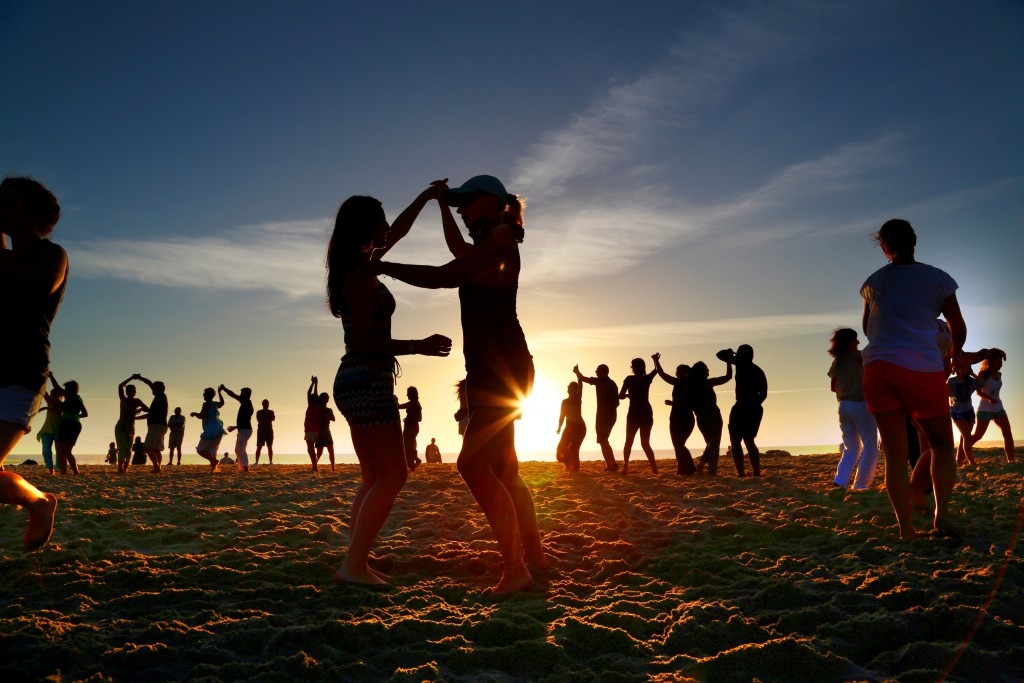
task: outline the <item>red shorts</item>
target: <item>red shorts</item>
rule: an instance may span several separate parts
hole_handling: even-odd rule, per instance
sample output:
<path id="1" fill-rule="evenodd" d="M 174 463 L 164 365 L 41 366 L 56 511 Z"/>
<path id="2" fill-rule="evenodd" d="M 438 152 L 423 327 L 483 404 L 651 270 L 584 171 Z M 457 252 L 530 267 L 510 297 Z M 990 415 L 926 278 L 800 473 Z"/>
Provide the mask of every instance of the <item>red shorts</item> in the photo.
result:
<path id="1" fill-rule="evenodd" d="M 913 419 L 926 419 L 950 415 L 950 411 L 946 381 L 947 375 L 943 372 L 920 372 L 907 369 L 885 361 L 875 361 L 864 367 L 863 392 L 870 413 L 880 413 L 895 410 L 902 410 Z"/>

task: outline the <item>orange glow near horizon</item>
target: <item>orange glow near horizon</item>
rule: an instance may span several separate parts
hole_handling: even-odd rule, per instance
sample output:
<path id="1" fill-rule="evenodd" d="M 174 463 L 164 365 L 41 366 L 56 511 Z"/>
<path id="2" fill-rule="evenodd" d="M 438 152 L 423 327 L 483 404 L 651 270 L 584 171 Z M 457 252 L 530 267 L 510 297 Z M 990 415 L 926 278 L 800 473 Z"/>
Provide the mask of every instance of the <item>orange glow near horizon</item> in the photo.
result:
<path id="1" fill-rule="evenodd" d="M 559 438 L 556 432 L 561 406 L 561 401 L 565 396 L 565 392 L 560 390 L 555 384 L 544 375 L 539 374 L 535 377 L 532 393 L 522 403 L 522 418 L 516 425 L 516 449 L 522 453 L 549 452 L 553 461 L 556 446 Z"/>

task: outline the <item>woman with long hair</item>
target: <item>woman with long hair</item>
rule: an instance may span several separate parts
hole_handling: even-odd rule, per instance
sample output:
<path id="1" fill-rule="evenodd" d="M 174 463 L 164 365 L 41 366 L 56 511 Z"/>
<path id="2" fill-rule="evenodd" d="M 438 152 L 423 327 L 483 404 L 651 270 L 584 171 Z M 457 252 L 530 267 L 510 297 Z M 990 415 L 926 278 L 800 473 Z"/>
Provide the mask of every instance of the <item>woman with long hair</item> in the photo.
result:
<path id="1" fill-rule="evenodd" d="M 863 389 L 863 367 L 857 332 L 849 328 L 838 328 L 833 333 L 828 351 L 833 360 L 827 374 L 830 378 L 830 388 L 836 394 L 842 441 L 842 451 L 833 484 L 848 489 L 853 478 L 853 490 L 869 489 L 875 475 L 878 457 L 877 442 L 877 426 L 864 400 Z M 852 477 L 856 468 L 856 477 Z"/>
<path id="2" fill-rule="evenodd" d="M 503 576 L 491 593 L 498 595 L 528 589 L 533 579 L 528 564 L 536 569 L 548 567 L 542 547 L 532 495 L 519 474 L 515 445 L 514 421 L 521 415 L 521 404 L 532 388 L 534 366 L 516 310 L 518 283 L 521 267 L 519 244 L 524 240 L 523 203 L 519 197 L 507 192 L 501 181 L 490 175 L 472 177 L 458 188 L 445 191 L 439 202 L 446 243 L 455 258 L 443 266 L 432 266 L 377 262 L 371 270 L 422 288 L 459 288 L 468 398 L 470 415 L 458 461 L 458 469 L 485 514 L 500 547 L 504 563 Z M 472 241 L 464 240 L 448 206 L 456 206 Z"/>
<path id="3" fill-rule="evenodd" d="M 340 206 L 326 256 L 328 306 L 331 313 L 342 321 L 345 349 L 333 386 L 334 401 L 348 423 L 361 472 L 361 481 L 351 508 L 349 549 L 335 576 L 339 581 L 383 586 L 388 578 L 368 566 L 369 552 L 407 478 L 407 471 L 398 402 L 394 392 L 398 355 L 448 356 L 452 340 L 437 333 L 424 339 L 392 339 L 390 322 L 396 306 L 390 291 L 364 265 L 379 259 L 406 234 L 426 202 L 441 195 L 443 183 L 429 187 L 389 227 L 381 203 L 372 197 L 352 196 Z"/>
<path id="4" fill-rule="evenodd" d="M 697 474 L 703 474 L 706 467 L 709 476 L 716 476 L 722 438 L 723 422 L 721 411 L 717 404 L 717 399 L 714 388 L 730 381 L 733 375 L 732 364 L 726 363 L 727 370 L 725 375 L 714 378 L 709 378 L 709 367 L 702 361 L 698 361 L 691 367 L 687 387 L 689 402 L 692 407 L 697 427 L 706 443 L 705 449 L 697 466 Z"/>
<path id="5" fill-rule="evenodd" d="M 696 423 L 692 405 L 690 403 L 688 387 L 691 368 L 684 364 L 677 365 L 675 377 L 671 376 L 663 370 L 660 361 L 661 354 L 657 353 L 652 356 L 656 372 L 663 380 L 672 386 L 672 398 L 664 402 L 671 407 L 669 422 L 669 428 L 677 465 L 677 474 L 684 476 L 694 475 L 696 467 L 686 442 L 692 433 Z"/>
<path id="6" fill-rule="evenodd" d="M 982 399 L 977 408 L 977 422 L 974 433 L 970 437 L 971 446 L 983 437 L 987 430 L 989 422 L 994 422 L 1002 433 L 1005 458 L 1009 463 L 1014 461 L 1014 444 L 1010 422 L 1002 402 L 999 396 L 1002 385 L 1002 376 L 1001 369 L 1006 355 L 997 349 L 982 361 L 978 374 L 978 379 L 982 386 L 977 389 L 977 393 Z"/>
<path id="7" fill-rule="evenodd" d="M 955 451 L 946 382 L 948 374 L 936 336 L 936 322 L 941 314 L 949 325 L 951 341 L 950 356 L 953 366 L 958 364 L 967 332 L 956 295 L 957 283 L 943 270 L 915 261 L 916 235 L 910 223 L 902 219 L 893 219 L 886 222 L 873 237 L 890 263 L 869 276 L 860 289 L 864 301 L 863 328 L 869 342 L 863 353 L 865 371 L 863 385 L 865 400 L 877 423 L 884 450 L 885 464 L 885 487 L 896 516 L 902 538 L 909 539 L 916 536 L 912 515 L 915 495 L 908 470 L 908 444 L 906 417 L 911 417 L 920 428 L 925 441 L 915 469 L 928 467 L 935 501 L 933 526 L 936 531 L 958 536 L 958 532 L 950 518 L 949 504 L 956 479 Z"/>
<path id="8" fill-rule="evenodd" d="M 55 446 L 59 469 L 62 475 L 66 475 L 69 468 L 74 475 L 80 474 L 76 459 L 72 452 L 82 429 L 80 419 L 88 416 L 88 412 L 79 393 L 79 383 L 73 380 L 65 383 L 59 393 L 61 401 L 61 412 Z"/>
<path id="9" fill-rule="evenodd" d="M 627 475 L 632 445 L 638 431 L 640 435 L 641 447 L 648 460 L 653 474 L 658 474 L 657 465 L 653 450 L 650 444 L 650 436 L 653 426 L 653 411 L 649 398 L 650 387 L 657 370 L 647 373 L 645 361 L 641 358 L 634 358 L 631 362 L 632 374 L 623 379 L 618 397 L 620 400 L 628 399 L 628 405 L 626 421 L 626 433 L 623 453 L 624 459 L 622 474 Z"/>

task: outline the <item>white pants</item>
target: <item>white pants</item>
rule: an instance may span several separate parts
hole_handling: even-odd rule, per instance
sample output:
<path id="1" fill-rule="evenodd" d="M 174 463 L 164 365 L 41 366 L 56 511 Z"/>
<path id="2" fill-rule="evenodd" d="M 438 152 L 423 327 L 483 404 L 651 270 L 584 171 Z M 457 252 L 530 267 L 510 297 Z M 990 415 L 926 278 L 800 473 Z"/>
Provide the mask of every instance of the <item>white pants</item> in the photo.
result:
<path id="1" fill-rule="evenodd" d="M 855 466 L 857 471 L 853 490 L 861 490 L 870 488 L 875 475 L 878 460 L 877 435 L 877 426 L 874 418 L 863 401 L 844 400 L 839 402 L 839 418 L 843 444 L 834 484 L 848 489 Z"/>
<path id="2" fill-rule="evenodd" d="M 249 463 L 247 453 L 247 444 L 253 433 L 252 429 L 238 429 L 237 434 L 235 448 L 235 453 L 237 461 L 237 465 L 239 469 L 249 468 Z"/>

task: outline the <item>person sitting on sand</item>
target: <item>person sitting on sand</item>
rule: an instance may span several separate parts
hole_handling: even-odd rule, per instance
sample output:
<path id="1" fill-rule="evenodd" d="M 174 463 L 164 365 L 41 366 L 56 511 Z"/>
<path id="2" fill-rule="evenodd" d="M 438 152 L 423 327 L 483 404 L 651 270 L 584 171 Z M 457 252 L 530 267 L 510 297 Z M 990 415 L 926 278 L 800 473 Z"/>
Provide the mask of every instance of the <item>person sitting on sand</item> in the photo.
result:
<path id="1" fill-rule="evenodd" d="M 230 397 L 239 402 L 235 425 L 237 432 L 236 436 L 235 453 L 240 471 L 249 472 L 249 464 L 247 450 L 247 444 L 252 435 L 253 431 L 251 419 L 254 413 L 254 407 L 251 399 L 252 389 L 244 386 L 237 394 L 221 384 L 220 389 Z"/>
<path id="2" fill-rule="evenodd" d="M 582 414 L 582 382 L 578 380 L 567 385 L 567 397 L 562 400 L 560 414 L 556 434 L 561 433 L 561 438 L 557 446 L 557 460 L 565 466 L 567 472 L 578 472 L 580 468 L 580 449 L 587 430 Z M 563 423 L 565 427 L 563 432 Z"/>
<path id="3" fill-rule="evenodd" d="M 46 239 L 60 218 L 60 208 L 54 195 L 37 181 L 24 177 L 7 177 L 0 185 L 0 291 L 4 292 L 2 319 L 4 352 L 0 357 L 0 468 L 24 434 L 30 432 L 30 420 L 37 412 L 44 393 L 49 371 L 49 333 L 64 294 L 68 271 L 67 255 L 62 248 Z M 21 506 L 28 512 L 29 520 L 23 544 L 26 551 L 33 551 L 47 543 L 52 533 L 58 498 L 54 494 L 42 492 L 16 473 L 0 470 L 0 503 Z"/>
<path id="4" fill-rule="evenodd" d="M 319 420 L 320 418 L 319 431 L 315 442 L 317 462 L 319 460 L 325 448 L 328 453 L 331 471 L 335 471 L 335 457 L 333 436 L 331 430 L 330 423 L 336 420 L 333 410 L 329 406 L 330 397 L 328 393 L 322 392 L 318 395 L 319 401 Z"/>
<path id="5" fill-rule="evenodd" d="M 129 383 L 139 378 L 139 374 L 133 374 L 118 385 L 119 409 L 119 418 L 114 428 L 115 438 L 119 453 L 118 462 L 120 474 L 126 472 L 130 464 L 132 453 L 132 445 L 135 435 L 135 421 L 147 417 L 148 407 L 136 395 L 137 391 L 135 386 Z"/>
<path id="6" fill-rule="evenodd" d="M 697 466 L 697 474 L 703 474 L 706 469 L 709 476 L 716 476 L 720 452 L 723 423 L 721 412 L 718 406 L 714 387 L 724 384 L 732 379 L 732 365 L 727 363 L 727 370 L 725 375 L 714 378 L 709 378 L 709 369 L 704 362 L 699 361 L 691 367 L 688 386 L 689 402 L 693 409 L 697 427 L 706 443 L 705 449 Z"/>
<path id="7" fill-rule="evenodd" d="M 833 482 L 836 486 L 847 489 L 853 479 L 853 490 L 865 490 L 870 488 L 875 475 L 878 457 L 877 428 L 874 418 L 868 410 L 863 396 L 863 364 L 856 330 L 840 327 L 833 332 L 828 353 L 834 358 L 827 374 L 830 378 L 830 388 L 836 394 L 842 439 L 840 459 Z"/>
<path id="8" fill-rule="evenodd" d="M 945 272 L 915 260 L 916 235 L 910 223 L 902 219 L 893 219 L 886 222 L 873 237 L 890 263 L 869 276 L 860 289 L 864 303 L 863 328 L 869 342 L 863 352 L 865 366 L 864 393 L 868 407 L 875 417 L 883 444 L 885 461 L 885 487 L 896 516 L 902 538 L 911 539 L 917 536 L 912 517 L 914 504 L 908 467 L 905 416 L 913 417 L 923 433 L 922 456 L 915 467 L 928 466 L 935 500 L 933 527 L 938 532 L 959 536 L 949 506 L 956 478 L 956 465 L 943 355 L 936 342 L 936 321 L 941 313 L 949 325 L 951 336 L 950 356 L 954 365 L 958 362 L 968 332 L 956 296 L 957 282 Z"/>
<path id="9" fill-rule="evenodd" d="M 210 463 L 211 473 L 217 470 L 218 462 L 216 454 L 222 437 L 226 434 L 223 423 L 219 417 L 219 409 L 224 406 L 225 400 L 220 392 L 216 392 L 212 387 L 207 387 L 203 393 L 204 401 L 200 411 L 189 414 L 201 420 L 203 430 L 196 448 L 198 454 Z M 213 401 L 215 394 L 219 400 Z"/>
<path id="10" fill-rule="evenodd" d="M 596 404 L 596 414 L 594 423 L 596 440 L 600 447 L 605 463 L 605 471 L 615 472 L 619 469 L 610 440 L 610 434 L 617 420 L 617 410 L 619 403 L 619 387 L 609 375 L 609 369 L 607 365 L 601 364 L 596 368 L 594 377 L 585 377 L 579 370 L 579 366 L 575 364 L 573 371 L 578 381 L 590 384 L 595 387 Z"/>
<path id="11" fill-rule="evenodd" d="M 268 399 L 262 400 L 262 409 L 256 412 L 257 427 L 256 440 L 255 464 L 258 465 L 262 448 L 266 445 L 269 465 L 273 465 L 273 453 L 274 431 L 273 424 L 275 420 L 275 412 L 269 408 L 270 404 Z"/>
<path id="12" fill-rule="evenodd" d="M 442 458 L 440 450 L 436 443 L 435 438 L 431 438 L 430 444 L 426 446 L 425 451 L 426 463 L 437 464 L 442 463 Z"/>
<path id="13" fill-rule="evenodd" d="M 664 402 L 671 407 L 669 422 L 670 435 L 677 463 L 677 474 L 683 476 L 693 475 L 696 471 L 696 466 L 686 443 L 695 426 L 695 418 L 690 404 L 688 387 L 690 366 L 682 364 L 677 366 L 675 377 L 668 375 L 663 369 L 660 363 L 661 353 L 655 353 L 652 357 L 656 371 L 661 378 L 672 386 L 672 398 Z"/>
<path id="14" fill-rule="evenodd" d="M 168 402 L 165 385 L 162 381 L 152 381 L 138 374 L 137 379 L 149 387 L 153 395 L 146 418 L 147 424 L 147 433 L 144 441 L 146 454 L 152 464 L 153 472 L 160 472 L 162 468 L 162 452 L 164 448 L 164 440 L 168 430 Z"/>
<path id="15" fill-rule="evenodd" d="M 132 451 L 133 455 L 130 463 L 134 466 L 145 465 L 147 461 L 146 447 L 141 436 L 136 436 L 132 446 Z"/>
<path id="16" fill-rule="evenodd" d="M 186 419 L 180 407 L 176 407 L 173 414 L 168 419 L 168 465 L 174 464 L 173 459 L 176 450 L 177 452 L 177 465 L 181 465 L 181 448 L 183 444 Z"/>
<path id="17" fill-rule="evenodd" d="M 754 352 L 750 345 L 744 344 L 738 347 L 735 353 L 729 352 L 728 362 L 735 365 L 735 403 L 730 412 L 728 427 L 733 459 L 739 477 L 745 477 L 743 445 L 747 447 L 747 454 L 750 460 L 753 476 L 761 476 L 760 463 L 760 454 L 755 441 L 763 416 L 762 404 L 767 397 L 767 382 L 765 374 L 761 368 L 753 362 Z"/>
<path id="18" fill-rule="evenodd" d="M 409 386 L 407 390 L 407 401 L 399 405 L 399 410 L 406 410 L 406 415 L 403 421 L 403 441 L 407 466 L 412 471 L 421 463 L 417 450 L 417 438 L 422 417 L 422 408 L 419 400 L 418 389 L 414 386 Z"/>
<path id="19" fill-rule="evenodd" d="M 316 441 L 320 434 L 321 424 L 320 408 L 321 404 L 318 389 L 318 380 L 317 376 L 312 376 L 310 385 L 307 391 L 307 406 L 304 417 L 304 438 L 313 473 L 318 473 L 318 461 L 319 457 L 316 451 Z"/>
<path id="20" fill-rule="evenodd" d="M 230 465 L 236 464 L 235 462 L 230 456 L 228 452 L 224 452 L 223 457 L 219 460 L 219 464 Z"/>
<path id="21" fill-rule="evenodd" d="M 627 475 L 631 449 L 636 433 L 640 433 L 641 446 L 649 462 L 653 475 L 658 473 L 656 459 L 650 443 L 650 436 L 653 426 L 653 411 L 649 398 L 649 392 L 656 370 L 647 373 L 645 361 L 641 358 L 634 358 L 631 362 L 631 374 L 623 380 L 618 398 L 630 400 L 626 420 L 626 434 L 624 448 L 624 460 L 622 475 Z"/>

